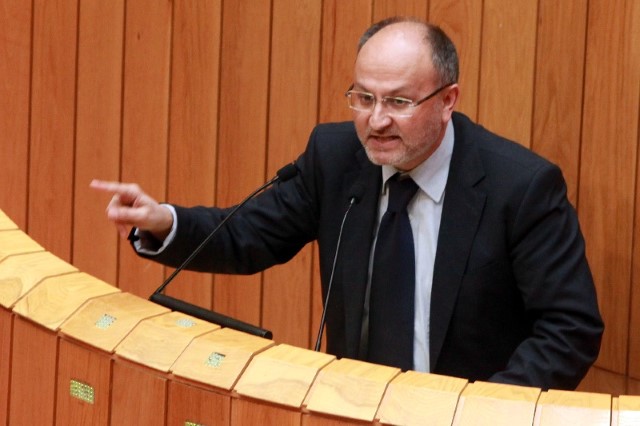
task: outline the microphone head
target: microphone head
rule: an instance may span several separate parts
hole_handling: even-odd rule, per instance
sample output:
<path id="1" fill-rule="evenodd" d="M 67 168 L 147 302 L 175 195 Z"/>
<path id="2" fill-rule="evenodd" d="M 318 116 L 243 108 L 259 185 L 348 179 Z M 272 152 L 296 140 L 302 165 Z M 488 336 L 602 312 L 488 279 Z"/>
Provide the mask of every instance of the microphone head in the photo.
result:
<path id="1" fill-rule="evenodd" d="M 282 181 L 286 181 L 294 177 L 298 174 L 298 170 L 295 164 L 295 162 L 293 162 L 286 165 L 277 171 L 276 175 L 277 175 L 279 180 Z"/>
<path id="2" fill-rule="evenodd" d="M 364 194 L 365 190 L 365 188 L 362 182 L 356 182 L 351 188 L 349 194 L 349 201 L 353 200 L 354 203 L 358 203 L 362 198 Z"/>

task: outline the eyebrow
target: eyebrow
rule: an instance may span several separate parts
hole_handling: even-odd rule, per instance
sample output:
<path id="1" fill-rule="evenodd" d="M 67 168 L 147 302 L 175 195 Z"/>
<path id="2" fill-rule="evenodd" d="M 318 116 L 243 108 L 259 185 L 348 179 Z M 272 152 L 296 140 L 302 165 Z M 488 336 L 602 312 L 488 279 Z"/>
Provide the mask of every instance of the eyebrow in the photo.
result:
<path id="1" fill-rule="evenodd" d="M 402 93 L 406 92 L 408 89 L 405 85 L 401 87 L 397 88 L 382 96 L 383 97 L 401 97 L 407 99 L 411 99 Z M 373 94 L 372 91 L 357 83 L 353 83 L 350 90 L 354 90 L 361 91 Z"/>

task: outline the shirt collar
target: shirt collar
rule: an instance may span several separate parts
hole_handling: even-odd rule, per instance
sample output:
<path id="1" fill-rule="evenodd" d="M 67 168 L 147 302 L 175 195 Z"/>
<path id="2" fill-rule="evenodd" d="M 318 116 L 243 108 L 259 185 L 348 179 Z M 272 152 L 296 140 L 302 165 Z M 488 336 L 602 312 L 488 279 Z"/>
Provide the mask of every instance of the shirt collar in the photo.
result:
<path id="1" fill-rule="evenodd" d="M 423 192 L 436 203 L 440 203 L 442 201 L 447 180 L 454 142 L 454 129 L 451 119 L 447 125 L 443 139 L 439 147 L 422 163 L 407 173 L 418 185 Z M 386 191 L 386 184 L 389 178 L 399 171 L 391 165 L 382 165 L 383 191 Z"/>

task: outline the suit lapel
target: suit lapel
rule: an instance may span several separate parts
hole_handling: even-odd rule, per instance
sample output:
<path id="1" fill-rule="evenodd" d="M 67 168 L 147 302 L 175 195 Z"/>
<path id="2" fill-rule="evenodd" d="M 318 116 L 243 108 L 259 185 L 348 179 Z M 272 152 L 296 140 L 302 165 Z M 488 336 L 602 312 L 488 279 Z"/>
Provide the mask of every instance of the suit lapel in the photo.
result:
<path id="1" fill-rule="evenodd" d="M 455 140 L 449 175 L 447 182 L 435 262 L 431 300 L 430 331 L 430 362 L 432 371 L 436 367 L 454 309 L 458 293 L 466 267 L 476 231 L 479 225 L 487 195 L 474 186 L 485 176 L 478 151 L 468 134 L 469 126 L 458 125 L 454 118 L 455 132 Z"/>

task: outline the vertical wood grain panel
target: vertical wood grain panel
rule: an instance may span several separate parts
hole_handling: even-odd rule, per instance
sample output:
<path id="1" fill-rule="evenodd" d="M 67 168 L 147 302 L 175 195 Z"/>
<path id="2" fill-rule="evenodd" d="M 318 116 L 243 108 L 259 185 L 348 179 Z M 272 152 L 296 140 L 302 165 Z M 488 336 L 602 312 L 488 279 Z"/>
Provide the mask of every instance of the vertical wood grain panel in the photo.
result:
<path id="1" fill-rule="evenodd" d="M 269 0 L 240 0 L 223 3 L 220 107 L 217 198 L 218 206 L 228 206 L 238 202 L 265 181 L 269 63 L 269 49 L 271 10 Z M 215 279 L 214 296 L 214 309 L 250 323 L 259 323 L 261 303 L 261 273 L 250 276 L 217 275 Z"/>
<path id="2" fill-rule="evenodd" d="M 538 35 L 536 47 L 536 63 L 532 149 L 560 166 L 567 182 L 569 200 L 576 206 L 578 180 L 582 102 L 582 93 L 587 11 L 587 1 L 558 2 L 553 0 L 541 0 L 539 6 L 539 16 Z"/>
<path id="3" fill-rule="evenodd" d="M 380 424 L 378 423 L 367 423 L 362 421 L 354 420 L 344 420 L 340 418 L 330 416 L 317 413 L 311 413 L 309 414 L 304 414 L 302 417 L 301 426 L 360 426 L 372 424 Z"/>
<path id="4" fill-rule="evenodd" d="M 23 0 L 4 0 L 0 6 L 0 75 L 3 81 L 0 85 L 0 160 L 3 164 L 0 168 L 0 208 L 22 229 L 26 229 L 28 211 L 27 207 L 28 181 L 29 114 L 31 53 L 31 23 L 32 14 L 31 3 Z"/>
<path id="5" fill-rule="evenodd" d="M 197 387 L 182 383 L 173 380 L 169 382 L 168 403 L 168 409 L 166 419 L 167 426 L 196 424 L 201 425 L 218 425 L 222 426 L 230 424 L 231 412 L 231 397 L 227 395 L 219 394 L 209 390 L 204 390 Z"/>
<path id="6" fill-rule="evenodd" d="M 3 361 L 3 367 L 0 371 L 0 425 L 7 425 L 9 402 L 9 389 L 11 372 L 12 370 L 11 357 L 14 317 L 12 312 L 0 306 L 0 357 Z"/>
<path id="7" fill-rule="evenodd" d="M 591 392 L 608 393 L 614 395 L 626 394 L 626 378 L 624 375 L 607 371 L 597 367 L 592 367 L 589 371 L 576 390 L 584 392 Z"/>
<path id="8" fill-rule="evenodd" d="M 110 357 L 98 351 L 88 349 L 64 339 L 61 339 L 59 345 L 59 353 L 56 377 L 57 384 L 56 407 L 56 425 L 109 425 L 109 408 L 111 393 L 111 361 Z M 71 395 L 69 391 L 71 379 L 90 385 L 94 390 L 94 401 L 90 404 L 84 402 Z"/>
<path id="9" fill-rule="evenodd" d="M 633 395 L 640 395 L 640 380 L 630 379 L 628 379 L 628 384 L 626 394 Z"/>
<path id="10" fill-rule="evenodd" d="M 242 399 L 234 399 L 232 400 L 231 419 L 231 425 L 235 426 L 254 425 L 262 424 L 267 425 L 290 426 L 297 426 L 301 424 L 301 413 L 289 408 Z"/>
<path id="11" fill-rule="evenodd" d="M 175 3 L 174 18 L 170 120 L 168 201 L 182 205 L 214 205 L 216 161 L 219 79 L 221 1 L 200 0 Z M 207 308 L 212 308 L 213 275 L 194 273 L 184 271 L 167 289 L 169 294 Z"/>
<path id="12" fill-rule="evenodd" d="M 347 2 L 336 0 L 325 0 L 323 5 L 322 44 L 320 70 L 320 101 L 319 122 L 351 120 L 351 113 L 348 107 L 344 94 L 353 79 L 353 67 L 357 50 L 357 44 L 361 34 L 372 24 L 372 13 L 370 0 L 355 0 Z"/>
<path id="13" fill-rule="evenodd" d="M 629 74 L 628 80 L 623 82 L 628 87 L 620 86 L 628 98 L 628 106 L 620 107 L 620 113 L 625 115 L 619 117 L 619 121 L 626 129 L 625 133 L 615 136 L 622 137 L 629 136 L 629 143 L 633 145 L 635 140 L 636 153 L 640 140 L 640 74 L 640 22 L 640 2 L 630 1 L 626 6 L 624 27 L 620 29 L 623 33 L 624 40 L 628 40 L 629 56 L 624 55 L 625 66 Z M 640 380 L 640 208 L 638 204 L 640 197 L 639 171 L 636 167 L 635 174 L 635 203 L 634 235 L 632 256 L 632 273 L 630 307 L 630 321 L 628 337 L 629 341 L 628 374 L 634 378 Z M 635 382 L 635 394 L 640 395 L 640 381 L 629 381 L 629 392 Z M 637 96 L 632 95 L 634 88 Z"/>
<path id="14" fill-rule="evenodd" d="M 373 0 L 373 18 L 372 22 L 376 22 L 391 16 L 408 16 L 417 17 L 423 19 L 427 18 L 429 0 Z M 366 28 L 362 28 L 363 33 Z"/>
<path id="15" fill-rule="evenodd" d="M 146 192 L 155 198 L 161 200 L 165 198 L 166 184 L 169 73 L 172 3 L 165 0 L 137 0 L 126 2 L 123 119 L 122 164 L 122 181 L 138 182 Z M 143 296 L 148 296 L 161 283 L 163 276 L 163 266 L 135 257 L 127 241 L 121 241 L 119 277 L 119 285 L 121 289 Z"/>
<path id="16" fill-rule="evenodd" d="M 114 362 L 112 371 L 111 410 L 111 424 L 116 425 L 164 425 L 167 408 L 167 379 L 159 374 L 154 373 L 151 369 L 144 369 L 125 361 L 123 362 Z"/>
<path id="17" fill-rule="evenodd" d="M 109 224 L 104 213 L 108 197 L 89 188 L 89 182 L 94 178 L 112 180 L 118 180 L 120 172 L 120 153 L 123 35 L 124 27 L 124 0 L 117 0 L 106 2 L 99 0 L 82 0 L 79 11 L 79 24 L 77 102 L 73 239 L 73 251 L 72 262 L 78 269 L 111 283 L 117 283 L 117 258 L 118 254 L 117 233 Z"/>
<path id="18" fill-rule="evenodd" d="M 480 46 L 482 27 L 482 3 L 475 0 L 431 0 L 430 5 L 429 18 L 431 22 L 441 27 L 452 40 L 456 47 L 459 59 L 460 71 L 459 83 L 460 87 L 460 95 L 456 109 L 469 116 L 472 120 L 476 120 L 478 115 L 478 98 L 480 71 Z"/>
<path id="19" fill-rule="evenodd" d="M 481 65 L 478 121 L 489 129 L 518 142 L 525 146 L 530 146 L 532 109 L 537 12 L 537 0 L 525 0 L 514 2 L 507 0 L 485 0 L 484 5 L 481 56 Z"/>
<path id="20" fill-rule="evenodd" d="M 630 286 L 634 201 L 637 174 L 636 165 L 638 134 L 638 109 L 640 44 L 632 36 L 634 28 L 637 35 L 638 3 L 634 1 L 617 0 L 613 1 L 593 1 L 589 3 L 582 139 L 583 137 L 579 195 L 580 215 L 587 242 L 587 252 L 592 269 L 606 326 L 601 353 L 597 365 L 611 371 L 624 374 L 627 370 Z"/>
<path id="21" fill-rule="evenodd" d="M 31 134 L 29 176 L 29 222 L 28 233 L 50 252 L 69 262 L 71 253 L 72 205 L 73 189 L 73 159 L 74 139 L 77 2 L 65 0 L 36 0 L 34 6 L 33 64 L 31 115 Z"/>
<path id="22" fill-rule="evenodd" d="M 15 317 L 13 322 L 14 326 L 13 334 L 10 390 L 9 425 L 49 425 L 54 424 L 54 410 L 56 385 L 55 380 L 56 365 L 58 354 L 58 340 L 55 334 L 23 318 Z"/>
<path id="23" fill-rule="evenodd" d="M 628 375 L 634 378 L 640 380 L 640 311 L 639 307 L 640 305 L 640 224 L 640 212 L 636 205 L 636 214 L 634 224 L 634 237 L 632 281 L 632 292 L 629 300 L 631 315 L 630 314 L 629 337 L 629 353 L 628 362 L 629 368 Z M 638 195 L 635 200 L 639 200 Z"/>
<path id="24" fill-rule="evenodd" d="M 268 155 L 268 176 L 273 175 L 279 168 L 295 159 L 305 148 L 308 136 L 316 121 L 317 112 L 321 14 L 320 4 L 314 0 L 301 0 L 296 2 L 296 7 L 292 8 L 288 0 L 274 0 L 270 64 Z M 308 245 L 287 264 L 272 268 L 264 272 L 262 325 L 273 332 L 278 342 L 309 348 L 309 324 L 311 301 L 312 245 Z"/>

